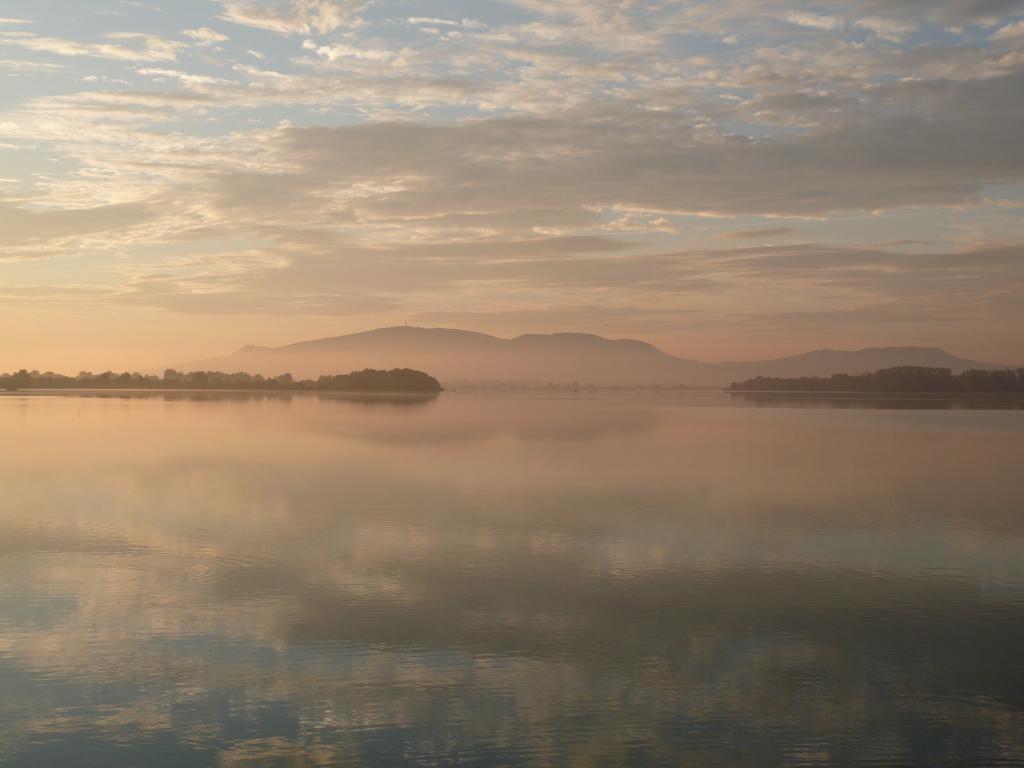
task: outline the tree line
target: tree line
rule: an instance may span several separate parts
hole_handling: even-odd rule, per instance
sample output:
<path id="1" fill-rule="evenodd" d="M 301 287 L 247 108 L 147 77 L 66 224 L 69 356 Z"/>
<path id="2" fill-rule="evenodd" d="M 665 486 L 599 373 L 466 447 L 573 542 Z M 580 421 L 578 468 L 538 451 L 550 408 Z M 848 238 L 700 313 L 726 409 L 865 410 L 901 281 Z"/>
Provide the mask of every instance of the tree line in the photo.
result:
<path id="1" fill-rule="evenodd" d="M 22 369 L 15 373 L 0 375 L 0 389 L 12 390 L 31 389 L 189 389 L 267 390 L 436 393 L 442 390 L 440 383 L 433 377 L 423 372 L 411 369 L 376 370 L 367 369 L 342 375 L 322 376 L 315 380 L 297 380 L 289 373 L 269 378 L 258 374 L 205 371 L 181 372 L 168 368 L 162 376 L 128 372 L 120 373 L 109 371 L 97 374 L 83 371 L 76 376 L 68 376 L 50 372 L 29 371 Z"/>
<path id="2" fill-rule="evenodd" d="M 730 391 L 852 392 L 955 393 L 1024 393 L 1024 368 L 999 370 L 969 370 L 954 375 L 951 369 L 913 366 L 899 366 L 862 374 L 837 374 L 827 377 L 778 378 L 761 376 L 729 385 Z"/>

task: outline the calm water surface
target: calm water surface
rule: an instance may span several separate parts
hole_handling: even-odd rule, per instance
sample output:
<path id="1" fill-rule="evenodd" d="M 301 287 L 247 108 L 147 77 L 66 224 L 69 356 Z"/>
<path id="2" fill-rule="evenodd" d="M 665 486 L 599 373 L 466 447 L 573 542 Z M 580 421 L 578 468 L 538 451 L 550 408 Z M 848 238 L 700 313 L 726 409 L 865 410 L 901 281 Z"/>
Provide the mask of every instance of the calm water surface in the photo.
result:
<path id="1" fill-rule="evenodd" d="M 432 401 L 363 401 L 325 398 L 0 396 L 0 763 L 6 766 L 635 765 L 1024 765 L 1024 411 L 759 406 L 718 394 L 555 397 L 446 394 Z"/>

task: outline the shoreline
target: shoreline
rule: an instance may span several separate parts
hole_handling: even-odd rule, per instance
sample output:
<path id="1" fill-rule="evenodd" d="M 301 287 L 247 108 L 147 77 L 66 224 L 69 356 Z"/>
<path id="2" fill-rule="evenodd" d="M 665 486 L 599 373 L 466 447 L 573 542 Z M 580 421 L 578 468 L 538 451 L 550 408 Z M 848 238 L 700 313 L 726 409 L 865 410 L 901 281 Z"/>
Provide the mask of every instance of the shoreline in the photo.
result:
<path id="1" fill-rule="evenodd" d="M 111 388 L 50 388 L 44 387 L 7 390 L 0 390 L 0 396 L 43 396 L 76 395 L 166 395 L 171 394 L 194 395 L 198 394 L 253 395 L 293 396 L 298 395 L 369 397 L 389 398 L 435 398 L 443 392 L 397 391 L 293 389 L 283 388 L 249 389 L 245 388 L 154 388 Z"/>
<path id="2" fill-rule="evenodd" d="M 736 390 L 726 389 L 722 390 L 731 396 L 743 396 L 754 395 L 764 397 L 815 397 L 839 399 L 866 398 L 909 399 L 979 399 L 1024 400 L 1024 393 L 1006 392 L 930 392 L 842 391 L 808 390 Z"/>

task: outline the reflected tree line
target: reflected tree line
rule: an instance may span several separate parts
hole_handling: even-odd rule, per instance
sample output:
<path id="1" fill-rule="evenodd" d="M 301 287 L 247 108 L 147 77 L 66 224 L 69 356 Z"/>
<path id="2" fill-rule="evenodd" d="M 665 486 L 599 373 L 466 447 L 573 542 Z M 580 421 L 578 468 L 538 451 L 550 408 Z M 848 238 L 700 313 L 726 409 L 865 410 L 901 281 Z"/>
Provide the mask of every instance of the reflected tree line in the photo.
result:
<path id="1" fill-rule="evenodd" d="M 109 371 L 98 374 L 84 371 L 73 377 L 51 372 L 28 371 L 23 369 L 15 373 L 0 375 L 0 389 L 13 390 L 32 389 L 153 389 L 307 391 L 413 393 L 438 393 L 443 389 L 437 379 L 421 371 L 410 369 L 377 370 L 367 369 L 342 375 L 322 376 L 315 380 L 297 380 L 290 374 L 268 377 L 241 372 L 231 373 L 212 371 L 179 372 L 168 368 L 162 376 L 128 372 L 116 373 Z"/>
<path id="2" fill-rule="evenodd" d="M 951 369 L 913 366 L 899 366 L 862 374 L 838 374 L 828 377 L 775 378 L 761 376 L 729 385 L 731 391 L 763 392 L 767 391 L 812 392 L 929 393 L 1013 393 L 1024 394 L 1024 368 L 997 370 L 969 370 L 954 375 Z"/>

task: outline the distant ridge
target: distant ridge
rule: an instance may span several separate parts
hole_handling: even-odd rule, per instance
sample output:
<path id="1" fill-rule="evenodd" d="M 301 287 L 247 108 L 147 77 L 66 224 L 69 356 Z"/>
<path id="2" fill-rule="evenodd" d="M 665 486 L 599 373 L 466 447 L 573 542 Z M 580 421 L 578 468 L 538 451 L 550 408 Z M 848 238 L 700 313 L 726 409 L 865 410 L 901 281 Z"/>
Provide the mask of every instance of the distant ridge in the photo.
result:
<path id="1" fill-rule="evenodd" d="M 287 372 L 305 379 L 365 368 L 387 369 L 405 367 L 427 370 L 447 385 L 460 383 L 557 384 L 577 383 L 607 386 L 720 386 L 758 376 L 784 377 L 827 376 L 838 373 L 860 374 L 901 365 L 951 368 L 955 374 L 970 368 L 992 370 L 1010 367 L 960 358 L 936 347 L 886 347 L 847 351 L 824 349 L 793 356 L 759 361 L 710 363 L 672 356 L 641 340 L 611 339 L 584 333 L 527 334 L 510 339 L 459 329 L 398 326 L 274 347 L 246 346 L 232 355 L 180 364 L 173 367 L 191 370 L 242 371 L 274 376 Z"/>

